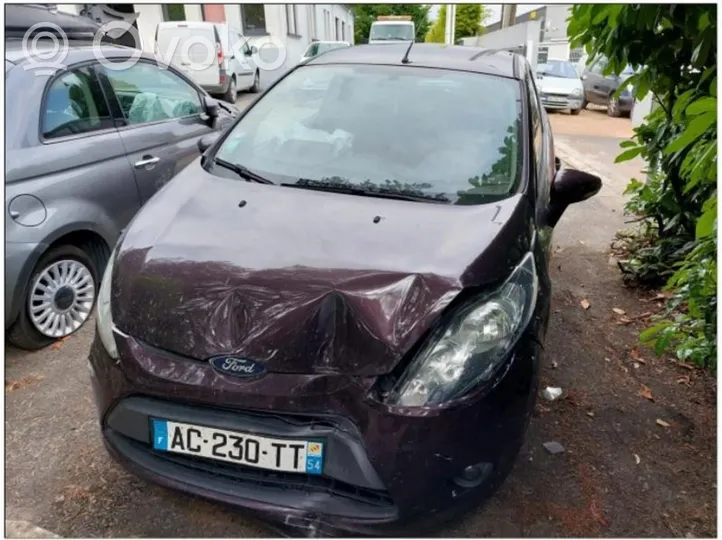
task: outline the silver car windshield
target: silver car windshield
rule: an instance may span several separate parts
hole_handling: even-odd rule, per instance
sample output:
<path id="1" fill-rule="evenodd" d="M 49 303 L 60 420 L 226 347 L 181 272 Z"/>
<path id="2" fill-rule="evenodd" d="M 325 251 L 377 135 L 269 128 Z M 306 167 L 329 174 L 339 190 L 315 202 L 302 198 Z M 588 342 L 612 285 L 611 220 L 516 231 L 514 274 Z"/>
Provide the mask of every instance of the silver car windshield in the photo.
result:
<path id="1" fill-rule="evenodd" d="M 522 151 L 520 140 L 520 89 L 518 81 L 489 75 L 412 67 L 343 65 L 309 66 L 297 69 L 266 94 L 233 129 L 215 156 L 229 163 L 241 165 L 278 183 L 293 183 L 303 179 L 317 181 L 333 180 L 364 188 L 374 186 L 439 198 L 458 204 L 475 204 L 506 197 L 516 189 L 520 178 Z"/>

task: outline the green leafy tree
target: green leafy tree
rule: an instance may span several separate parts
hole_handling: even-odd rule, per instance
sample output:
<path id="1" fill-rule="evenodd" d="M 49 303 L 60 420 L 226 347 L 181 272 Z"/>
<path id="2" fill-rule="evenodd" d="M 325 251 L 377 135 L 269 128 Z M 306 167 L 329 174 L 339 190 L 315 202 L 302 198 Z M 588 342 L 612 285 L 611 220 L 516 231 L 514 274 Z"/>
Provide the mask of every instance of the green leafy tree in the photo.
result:
<path id="1" fill-rule="evenodd" d="M 368 38 L 371 26 L 378 16 L 399 15 L 406 15 L 411 16 L 415 24 L 416 34 L 416 41 L 422 41 L 428 31 L 430 24 L 428 16 L 431 5 L 415 4 L 360 4 L 352 6 L 354 17 L 354 24 L 355 44 L 362 44 L 368 43 Z"/>
<path id="2" fill-rule="evenodd" d="M 622 270 L 638 280 L 655 286 L 664 281 L 672 294 L 665 315 L 641 336 L 643 340 L 652 343 L 658 354 L 673 348 L 678 358 L 716 369 L 716 325 L 717 130 L 717 7 L 713 4 L 589 4 L 574 6 L 567 27 L 573 46 L 584 45 L 591 61 L 602 55 L 609 59 L 607 73 L 618 75 L 630 64 L 636 72 L 620 85 L 620 90 L 630 84 L 637 101 L 651 93 L 657 106 L 636 130 L 633 139 L 621 144 L 623 151 L 617 158 L 618 162 L 641 156 L 649 165 L 647 181 L 632 179 L 626 191 L 632 195 L 626 210 L 636 216 L 641 225 L 635 234 L 629 259 L 621 264 Z"/>
<path id="3" fill-rule="evenodd" d="M 456 6 L 455 23 L 455 44 L 462 38 L 480 35 L 484 32 L 483 24 L 489 16 L 489 12 L 482 4 L 459 4 Z M 439 10 L 437 18 L 429 31 L 426 35 L 426 41 L 432 43 L 444 43 L 445 39 L 446 11 L 446 5 L 442 4 Z"/>

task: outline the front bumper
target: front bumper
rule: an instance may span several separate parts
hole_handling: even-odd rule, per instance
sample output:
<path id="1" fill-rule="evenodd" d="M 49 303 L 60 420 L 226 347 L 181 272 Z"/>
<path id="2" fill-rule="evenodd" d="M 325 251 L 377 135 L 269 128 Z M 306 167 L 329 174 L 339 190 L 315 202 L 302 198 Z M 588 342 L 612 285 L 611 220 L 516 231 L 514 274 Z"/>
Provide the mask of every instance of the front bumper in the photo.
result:
<path id="1" fill-rule="evenodd" d="M 447 408 L 403 409 L 389 407 L 368 397 L 376 379 L 327 375 L 270 374 L 258 380 L 241 382 L 216 374 L 208 363 L 177 356 L 141 343 L 130 337 L 116 336 L 121 359 L 117 364 L 109 358 L 97 336 L 89 354 L 93 388 L 105 444 L 112 456 L 137 475 L 172 488 L 252 510 L 262 517 L 303 534 L 395 534 L 412 529 L 428 535 L 428 528 L 470 508 L 495 491 L 512 466 L 530 418 L 536 394 L 540 348 L 536 330 L 521 340 L 506 366 L 506 371 L 492 389 L 469 397 Z M 166 453 L 153 452 L 150 441 L 148 416 L 158 417 L 269 436 L 302 437 L 312 433 L 327 440 L 324 474 L 318 477 L 296 474 L 280 474 Z M 458 482 L 464 468 L 476 464 L 483 473 L 473 483 Z"/>
<path id="2" fill-rule="evenodd" d="M 545 109 L 564 110 L 570 109 L 572 110 L 581 109 L 583 102 L 583 95 L 576 96 L 557 94 L 543 94 L 540 97 L 542 105 Z"/>

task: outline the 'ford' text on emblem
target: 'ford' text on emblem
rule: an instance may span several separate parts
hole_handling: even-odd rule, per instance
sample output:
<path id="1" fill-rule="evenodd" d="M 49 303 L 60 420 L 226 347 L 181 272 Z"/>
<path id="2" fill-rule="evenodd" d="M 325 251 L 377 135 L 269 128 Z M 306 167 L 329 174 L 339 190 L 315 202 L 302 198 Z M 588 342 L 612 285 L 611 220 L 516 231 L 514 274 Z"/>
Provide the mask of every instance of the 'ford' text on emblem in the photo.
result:
<path id="1" fill-rule="evenodd" d="M 250 359 L 224 355 L 220 355 L 208 359 L 214 370 L 226 375 L 242 378 L 251 378 L 260 376 L 264 374 L 265 370 L 264 366 Z"/>

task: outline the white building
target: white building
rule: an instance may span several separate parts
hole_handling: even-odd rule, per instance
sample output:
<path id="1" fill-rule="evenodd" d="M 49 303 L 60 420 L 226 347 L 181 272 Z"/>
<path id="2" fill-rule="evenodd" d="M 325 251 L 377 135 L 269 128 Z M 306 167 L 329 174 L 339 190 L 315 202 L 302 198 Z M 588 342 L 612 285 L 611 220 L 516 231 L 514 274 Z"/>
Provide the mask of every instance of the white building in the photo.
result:
<path id="1" fill-rule="evenodd" d="M 224 22 L 239 29 L 252 45 L 262 37 L 273 38 L 282 44 L 285 49 L 285 61 L 281 67 L 262 77 L 262 85 L 267 85 L 297 63 L 310 43 L 315 40 L 340 40 L 354 43 L 354 19 L 350 6 L 338 4 L 318 4 L 312 5 L 292 4 L 96 4 L 56 4 L 57 9 L 78 15 L 90 6 L 96 6 L 103 11 L 103 23 L 114 19 L 113 14 L 119 14 L 121 8 L 123 15 L 137 14 L 136 25 L 143 50 L 153 53 L 156 25 L 161 22 L 178 20 Z M 270 63 L 276 60 L 278 52 L 271 46 L 264 45 L 260 53 L 264 60 Z"/>

